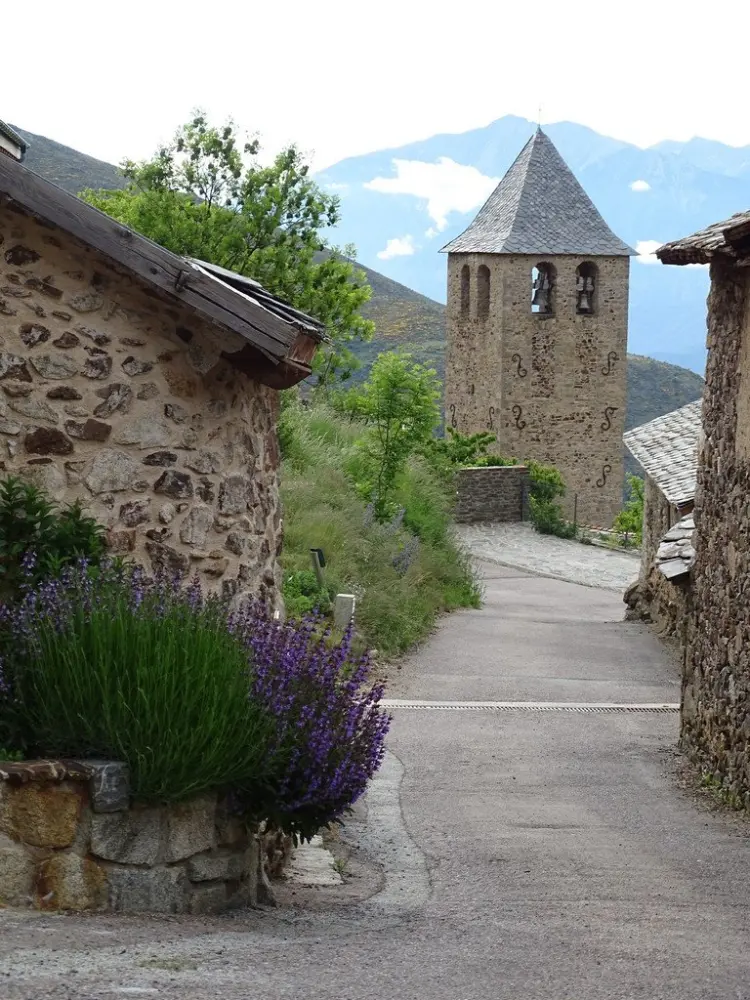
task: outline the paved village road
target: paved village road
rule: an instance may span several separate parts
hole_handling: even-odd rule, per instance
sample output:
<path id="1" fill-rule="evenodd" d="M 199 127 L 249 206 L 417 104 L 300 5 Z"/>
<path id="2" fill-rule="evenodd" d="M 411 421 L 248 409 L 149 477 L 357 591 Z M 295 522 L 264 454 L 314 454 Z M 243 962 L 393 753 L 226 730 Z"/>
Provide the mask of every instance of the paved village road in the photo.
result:
<path id="1" fill-rule="evenodd" d="M 133 920 L 0 916 L 0 1000 L 136 996 L 278 1000 L 654 1000 L 739 1000 L 750 997 L 750 838 L 741 822 L 711 811 L 678 786 L 674 751 L 678 717 L 673 713 L 397 709 L 386 765 L 346 835 L 360 846 L 353 856 L 349 892 L 372 891 L 366 900 L 300 891 L 276 911 L 207 920 Z M 643 626 L 623 622 L 619 595 L 488 565 L 486 607 L 447 618 L 433 639 L 399 671 L 391 692 L 394 699 L 660 703 L 678 700 L 678 673 L 667 652 Z M 382 878 L 370 863 L 371 858 L 385 866 Z"/>

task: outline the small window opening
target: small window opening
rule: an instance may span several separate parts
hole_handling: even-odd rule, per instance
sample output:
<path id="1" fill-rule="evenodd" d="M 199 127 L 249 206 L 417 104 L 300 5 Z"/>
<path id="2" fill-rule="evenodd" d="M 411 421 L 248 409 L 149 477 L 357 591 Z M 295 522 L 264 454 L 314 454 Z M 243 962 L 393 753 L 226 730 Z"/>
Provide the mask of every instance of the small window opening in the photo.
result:
<path id="1" fill-rule="evenodd" d="M 461 272 L 461 316 L 468 316 L 470 307 L 470 269 L 468 265 L 463 265 Z"/>
<path id="2" fill-rule="evenodd" d="M 490 275 L 489 268 L 485 265 L 480 265 L 477 272 L 477 317 L 480 319 L 485 319 L 489 316 L 490 294 Z"/>
<path id="3" fill-rule="evenodd" d="M 555 270 L 552 264 L 546 263 L 538 263 L 532 270 L 532 286 L 531 309 L 533 313 L 544 315 L 550 315 L 554 314 L 553 297 Z"/>
<path id="4" fill-rule="evenodd" d="M 577 267 L 576 274 L 576 313 L 584 315 L 590 315 L 595 313 L 596 309 L 597 277 L 597 266 L 590 262 L 584 262 Z"/>

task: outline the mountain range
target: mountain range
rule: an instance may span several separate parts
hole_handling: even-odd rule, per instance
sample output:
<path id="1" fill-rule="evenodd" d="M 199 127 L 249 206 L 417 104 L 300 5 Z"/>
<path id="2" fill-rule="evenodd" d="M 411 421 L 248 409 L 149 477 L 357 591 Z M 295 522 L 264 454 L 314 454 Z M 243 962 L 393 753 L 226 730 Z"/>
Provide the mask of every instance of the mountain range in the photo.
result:
<path id="1" fill-rule="evenodd" d="M 343 213 L 347 228 L 341 240 L 355 236 L 361 250 L 358 260 L 371 286 L 373 296 L 362 312 L 375 321 L 376 333 L 371 343 L 357 347 L 365 371 L 380 351 L 402 347 L 412 352 L 417 359 L 434 367 L 442 378 L 444 371 L 445 331 L 445 306 L 439 299 L 438 286 L 445 283 L 445 259 L 425 247 L 417 253 L 381 259 L 373 248 L 386 244 L 378 233 L 399 232 L 384 225 L 380 213 L 392 211 L 398 201 L 405 219 L 413 221 L 428 210 L 415 196 L 383 194 L 371 190 L 364 179 L 388 171 L 394 159 L 393 151 L 342 162 L 317 177 L 321 183 L 349 185 L 343 196 Z M 628 359 L 628 408 L 625 426 L 631 428 L 700 397 L 703 378 L 686 368 L 631 354 Z M 48 139 L 19 129 L 28 143 L 26 166 L 75 194 L 85 188 L 113 188 L 123 186 L 123 178 L 115 166 Z M 502 149 L 498 143 L 486 145 L 476 133 L 436 138 L 408 148 L 412 157 L 428 157 L 439 139 L 445 138 L 447 154 L 459 156 L 460 141 L 468 136 L 467 157 L 473 150 L 480 170 L 500 172 L 513 156 L 512 148 L 520 147 L 528 136 L 529 124 L 520 119 L 501 119 L 515 130 Z M 633 263 L 633 271 L 682 280 L 687 273 L 692 294 L 699 295 L 692 323 L 697 327 L 704 323 L 705 273 L 702 269 L 671 269 Z M 613 146 L 630 148 L 576 125 L 570 128 L 586 133 L 592 163 Z M 450 223 L 434 241 L 440 246 L 472 216 L 469 210 L 459 220 L 448 215 Z M 414 270 L 414 288 L 393 279 L 392 271 Z M 428 274 L 422 286 L 436 289 L 433 298 L 415 290 L 419 273 Z M 372 194 L 371 217 L 362 214 Z M 560 142 L 561 150 L 573 167 L 573 158 Z M 744 163 L 738 155 L 734 168 L 741 173 Z M 378 271 L 365 265 L 370 258 L 378 262 Z M 330 180 L 332 175 L 349 177 L 347 182 Z M 350 214 L 360 220 L 356 228 L 351 224 Z M 437 216 L 442 206 L 430 206 Z M 691 284 L 696 278 L 699 288 L 694 292 Z M 649 345 L 643 344 L 642 350 L 654 353 Z M 721 147 L 714 155 L 718 156 L 729 147 Z M 712 153 L 705 151 L 708 163 Z M 747 168 L 750 178 L 750 155 Z"/>
<path id="2" fill-rule="evenodd" d="M 614 232 L 641 253 L 631 266 L 629 351 L 685 366 L 702 375 L 705 363 L 705 301 L 708 289 L 707 269 L 699 267 L 666 267 L 658 263 L 652 253 L 660 243 L 686 235 L 750 206 L 750 147 L 737 148 L 698 138 L 685 142 L 663 142 L 645 149 L 598 133 L 578 123 L 562 122 L 543 127 Z M 446 262 L 438 250 L 465 228 L 537 126 L 517 116 L 505 116 L 485 127 L 458 134 L 437 135 L 418 142 L 340 161 L 315 175 L 319 183 L 341 196 L 343 220 L 335 235 L 339 244 L 355 243 L 360 262 L 433 299 L 445 302 Z"/>

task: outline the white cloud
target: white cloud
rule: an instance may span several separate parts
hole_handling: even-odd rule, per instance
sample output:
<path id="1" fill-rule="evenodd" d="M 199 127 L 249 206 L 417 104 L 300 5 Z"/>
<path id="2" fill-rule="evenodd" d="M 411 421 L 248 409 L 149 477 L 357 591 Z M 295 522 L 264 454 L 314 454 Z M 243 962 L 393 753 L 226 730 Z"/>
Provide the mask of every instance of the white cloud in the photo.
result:
<path id="1" fill-rule="evenodd" d="M 427 239 L 431 239 L 438 235 L 438 231 L 435 227 L 431 227 L 426 230 L 424 235 Z"/>
<path id="2" fill-rule="evenodd" d="M 639 263 L 650 265 L 659 263 L 655 253 L 656 250 L 663 245 L 661 241 L 649 240 L 637 242 L 635 248 L 638 255 L 636 259 Z"/>
<path id="3" fill-rule="evenodd" d="M 388 240 L 385 248 L 377 253 L 378 259 L 387 260 L 396 257 L 413 255 L 416 250 L 412 235 L 406 235 Z"/>
<path id="4" fill-rule="evenodd" d="M 637 179 L 630 184 L 630 189 L 634 192 L 646 192 L 651 190 L 651 185 L 646 181 L 642 179 Z"/>
<path id="5" fill-rule="evenodd" d="M 426 200 L 428 213 L 434 224 L 435 232 L 441 232 L 447 227 L 449 214 L 454 211 L 466 213 L 482 204 L 498 182 L 497 178 L 488 177 L 474 167 L 460 164 L 447 157 L 440 157 L 437 162 L 431 163 L 422 161 L 394 159 L 393 164 L 396 170 L 396 177 L 377 177 L 364 184 L 365 188 L 389 194 L 407 194 Z"/>
<path id="6" fill-rule="evenodd" d="M 335 193 L 339 193 L 343 194 L 348 192 L 350 188 L 350 185 L 346 183 L 334 182 L 329 182 L 326 186 L 328 190 Z"/>

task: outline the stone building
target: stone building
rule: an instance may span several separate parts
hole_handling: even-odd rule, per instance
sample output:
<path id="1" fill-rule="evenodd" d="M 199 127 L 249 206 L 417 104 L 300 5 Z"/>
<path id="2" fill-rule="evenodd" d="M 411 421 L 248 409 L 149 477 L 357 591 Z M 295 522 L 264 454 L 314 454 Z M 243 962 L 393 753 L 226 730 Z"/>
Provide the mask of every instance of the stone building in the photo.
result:
<path id="1" fill-rule="evenodd" d="M 686 622 L 691 568 L 694 560 L 693 534 L 694 530 L 693 512 L 697 469 L 697 457 L 701 426 L 701 399 L 628 431 L 624 436 L 624 443 L 645 471 L 643 537 L 639 578 L 624 595 L 631 618 L 644 618 L 654 622 L 663 634 L 683 638 Z"/>
<path id="2" fill-rule="evenodd" d="M 254 281 L 168 252 L 32 173 L 9 155 L 0 160 L 0 471 L 33 481 L 62 502 L 78 500 L 106 527 L 111 551 L 141 561 L 146 567 L 199 576 L 212 589 L 257 595 L 273 607 L 278 601 L 280 580 L 277 558 L 281 542 L 277 439 L 278 389 L 296 384 L 309 373 L 313 354 L 323 335 L 321 325 L 274 298 Z"/>
<path id="3" fill-rule="evenodd" d="M 750 211 L 714 225 L 690 237 L 663 246 L 657 253 L 663 264 L 710 264 L 711 286 L 708 302 L 708 354 L 702 414 L 703 431 L 699 453 L 695 506 L 696 556 L 693 571 L 692 599 L 684 661 L 681 720 L 681 736 L 684 749 L 731 792 L 750 804 Z"/>
<path id="4" fill-rule="evenodd" d="M 547 136 L 540 130 L 531 138 L 469 227 L 443 249 L 448 253 L 448 303 L 445 408 L 447 424 L 465 433 L 494 431 L 499 453 L 525 460 L 532 459 L 558 466 L 568 488 L 568 515 L 576 504 L 580 523 L 608 527 L 622 504 L 623 470 L 622 436 L 625 416 L 629 258 L 634 252 L 612 233 Z"/>

